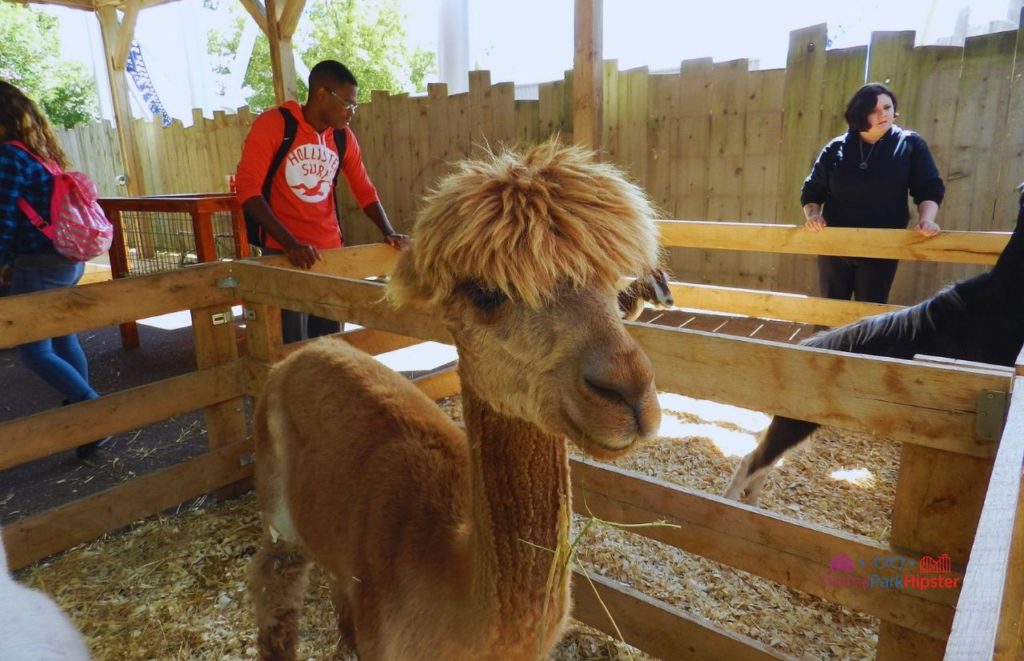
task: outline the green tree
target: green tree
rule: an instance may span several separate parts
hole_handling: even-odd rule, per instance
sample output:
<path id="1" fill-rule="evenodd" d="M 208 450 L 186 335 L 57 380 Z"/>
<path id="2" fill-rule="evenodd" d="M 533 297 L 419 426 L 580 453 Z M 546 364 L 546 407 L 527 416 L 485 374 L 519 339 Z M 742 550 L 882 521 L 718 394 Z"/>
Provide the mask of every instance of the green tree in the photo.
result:
<path id="1" fill-rule="evenodd" d="M 3 2 L 0 6 L 0 43 L 4 44 L 0 52 L 0 77 L 17 86 L 38 102 L 53 124 L 67 128 L 97 119 L 99 115 L 95 81 L 80 63 L 61 60 L 59 56 L 59 32 L 57 18 L 32 8 L 18 4 Z"/>
<path id="2" fill-rule="evenodd" d="M 306 17 L 309 28 L 298 33 L 293 43 L 309 45 L 295 47 L 303 62 L 309 67 L 324 59 L 336 59 L 350 68 L 359 82 L 359 102 L 367 102 L 373 90 L 422 92 L 426 90 L 426 77 L 435 69 L 435 54 L 419 48 L 411 49 L 407 46 L 403 19 L 396 0 L 380 0 L 376 3 L 352 0 L 316 0 L 309 9 Z M 257 112 L 275 105 L 269 47 L 266 36 L 259 35 L 243 82 L 254 91 L 247 99 L 250 108 Z M 220 74 L 230 74 L 228 61 L 237 50 L 246 17 L 238 16 L 231 36 L 211 31 L 208 40 L 210 54 L 220 60 L 215 69 Z M 298 80 L 299 96 L 303 99 L 308 92 L 304 80 Z"/>

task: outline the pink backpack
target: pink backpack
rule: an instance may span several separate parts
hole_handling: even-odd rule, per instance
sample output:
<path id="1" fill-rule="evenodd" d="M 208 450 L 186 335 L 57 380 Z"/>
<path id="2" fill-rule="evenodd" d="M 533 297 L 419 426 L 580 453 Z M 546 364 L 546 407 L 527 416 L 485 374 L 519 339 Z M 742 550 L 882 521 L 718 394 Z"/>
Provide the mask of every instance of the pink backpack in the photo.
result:
<path id="1" fill-rule="evenodd" d="M 53 176 L 54 188 L 51 200 L 51 221 L 47 224 L 33 208 L 22 198 L 18 198 L 18 206 L 34 225 L 38 229 L 51 240 L 59 253 L 74 261 L 83 262 L 96 257 L 109 250 L 113 236 L 113 227 L 98 203 L 96 186 L 88 176 L 80 172 L 64 172 L 57 165 L 46 162 L 20 142 L 11 140 L 8 143 L 30 154 Z"/>

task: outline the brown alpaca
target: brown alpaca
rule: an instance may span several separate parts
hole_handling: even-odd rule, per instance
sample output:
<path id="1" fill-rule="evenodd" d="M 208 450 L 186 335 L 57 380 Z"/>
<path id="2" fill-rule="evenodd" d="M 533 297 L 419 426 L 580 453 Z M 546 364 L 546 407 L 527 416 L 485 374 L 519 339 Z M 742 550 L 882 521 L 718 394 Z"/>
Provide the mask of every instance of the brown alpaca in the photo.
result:
<path id="1" fill-rule="evenodd" d="M 260 654 L 265 658 L 294 658 L 306 573 L 314 561 L 329 575 L 343 648 L 353 647 L 361 659 L 542 659 L 560 639 L 569 610 L 568 538 L 571 510 L 566 438 L 598 456 L 613 456 L 657 432 L 660 418 L 650 363 L 624 329 L 615 304 L 619 278 L 652 270 L 657 262 L 656 234 L 647 200 L 611 166 L 596 162 L 582 149 L 549 143 L 520 154 L 508 152 L 463 164 L 430 194 L 416 224 L 414 248 L 402 255 L 390 279 L 389 296 L 397 306 L 413 301 L 433 307 L 445 322 L 459 350 L 465 432 L 407 380 L 339 340 L 323 340 L 293 354 L 273 370 L 256 410 L 256 477 L 265 530 L 262 548 L 251 561 L 250 588 L 257 614 Z"/>

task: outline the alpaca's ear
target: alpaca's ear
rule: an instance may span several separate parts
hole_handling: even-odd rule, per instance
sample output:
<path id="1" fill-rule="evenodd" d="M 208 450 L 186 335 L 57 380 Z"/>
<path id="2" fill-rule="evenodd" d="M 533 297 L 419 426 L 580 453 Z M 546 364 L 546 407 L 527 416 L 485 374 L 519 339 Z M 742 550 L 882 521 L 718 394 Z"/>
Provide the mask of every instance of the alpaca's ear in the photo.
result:
<path id="1" fill-rule="evenodd" d="M 415 301 L 423 303 L 427 301 L 429 295 L 425 290 L 421 278 L 415 266 L 413 250 L 407 249 L 402 251 L 390 275 L 386 295 L 388 300 L 397 307 Z"/>

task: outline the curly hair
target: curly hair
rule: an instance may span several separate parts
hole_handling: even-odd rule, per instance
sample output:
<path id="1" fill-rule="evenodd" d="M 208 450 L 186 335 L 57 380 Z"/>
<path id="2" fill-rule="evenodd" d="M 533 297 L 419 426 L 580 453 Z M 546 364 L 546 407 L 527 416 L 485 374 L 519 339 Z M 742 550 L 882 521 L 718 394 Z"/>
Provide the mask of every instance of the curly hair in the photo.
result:
<path id="1" fill-rule="evenodd" d="M 15 86 L 0 79 L 0 141 L 18 140 L 40 157 L 55 162 L 64 170 L 68 167 L 67 157 L 61 148 L 51 125 L 36 103 Z"/>
<path id="2" fill-rule="evenodd" d="M 864 85 L 855 92 L 848 101 L 844 116 L 851 131 L 859 132 L 868 130 L 869 126 L 868 117 L 875 109 L 880 95 L 888 95 L 892 100 L 894 115 L 898 117 L 897 109 L 898 103 L 896 95 L 886 86 L 882 83 L 872 82 Z"/>

